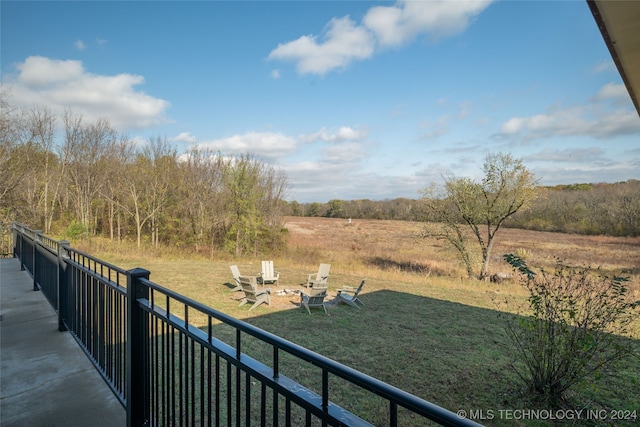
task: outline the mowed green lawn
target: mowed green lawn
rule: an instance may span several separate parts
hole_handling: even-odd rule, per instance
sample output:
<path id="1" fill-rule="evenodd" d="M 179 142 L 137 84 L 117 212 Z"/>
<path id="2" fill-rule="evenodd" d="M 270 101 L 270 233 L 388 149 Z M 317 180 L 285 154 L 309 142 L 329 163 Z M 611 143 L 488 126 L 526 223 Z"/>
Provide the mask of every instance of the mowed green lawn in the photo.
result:
<path id="1" fill-rule="evenodd" d="M 455 412 L 461 410 L 483 416 L 479 423 L 490 425 L 636 425 L 633 420 L 623 421 L 600 417 L 596 420 L 533 420 L 522 411 L 546 409 L 525 391 L 510 367 L 517 355 L 505 332 L 500 308 L 504 299 L 521 300 L 524 295 L 517 282 L 495 284 L 428 273 L 423 270 L 403 265 L 427 265 L 424 260 L 410 264 L 406 249 L 388 237 L 380 238 L 380 245 L 393 246 L 395 255 L 364 251 L 345 240 L 345 251 L 340 251 L 337 240 L 327 247 L 300 248 L 271 257 L 281 275 L 281 285 L 272 289 L 301 289 L 307 274 L 316 270 L 319 262 L 331 262 L 329 317 L 318 308 L 310 315 L 299 307 L 299 296 L 272 296 L 271 306 L 263 305 L 249 312 L 249 306 L 238 307 L 239 293 L 232 292 L 230 265 L 237 264 L 242 274 L 254 275 L 260 272 L 260 259 L 205 259 L 201 257 L 160 254 L 156 255 L 130 250 L 95 249 L 92 253 L 123 268 L 141 267 L 151 271 L 151 280 L 223 312 L 231 315 Z M 596 383 L 578 388 L 569 397 L 572 408 L 597 411 L 599 415 L 612 414 L 612 410 L 640 411 L 640 358 L 634 358 L 605 373 Z M 345 390 L 332 397 L 334 402 L 374 421 L 386 413 L 386 408 L 374 399 Z M 343 285 L 357 286 L 365 276 L 367 280 L 361 299 L 366 305 L 361 311 L 345 305 L 330 305 L 338 290 Z M 288 364 L 282 374 L 303 381 L 308 372 Z M 379 227 L 372 223 L 372 229 L 359 231 L 370 236 Z M 388 269 L 389 263 L 379 263 L 383 257 L 398 268 Z M 640 355 L 640 340 L 635 340 L 636 352 Z M 404 229 L 401 234 L 411 240 L 410 234 Z M 249 354 L 264 360 L 266 355 Z M 250 345 L 242 350 L 252 351 Z"/>

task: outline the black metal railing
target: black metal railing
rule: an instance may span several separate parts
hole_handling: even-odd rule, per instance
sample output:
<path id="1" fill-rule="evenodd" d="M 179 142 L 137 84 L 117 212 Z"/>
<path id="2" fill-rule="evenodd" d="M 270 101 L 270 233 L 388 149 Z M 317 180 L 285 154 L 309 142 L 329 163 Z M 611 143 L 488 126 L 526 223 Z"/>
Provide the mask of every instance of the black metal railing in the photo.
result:
<path id="1" fill-rule="evenodd" d="M 125 270 L 74 249 L 65 241 L 57 242 L 23 226 L 14 223 L 14 254 L 21 259 L 21 266 L 34 277 L 34 289 L 42 290 L 58 313 L 60 330 L 69 330 L 126 409 L 128 426 L 224 425 L 228 426 L 281 425 L 366 426 L 383 423 L 390 426 L 425 425 L 429 420 L 442 425 L 478 425 L 449 411 L 316 353 L 211 308 L 150 281 L 148 271 L 141 269 Z M 345 397 L 345 388 L 356 395 L 382 402 L 386 419 L 368 419 L 368 414 L 353 408 Z"/>
<path id="2" fill-rule="evenodd" d="M 126 286 L 127 271 L 65 245 L 60 248 L 65 271 L 61 272 L 61 282 L 66 285 L 60 289 L 60 325 L 69 330 L 92 361 L 123 406 L 126 405 L 127 327 L 127 291 Z"/>

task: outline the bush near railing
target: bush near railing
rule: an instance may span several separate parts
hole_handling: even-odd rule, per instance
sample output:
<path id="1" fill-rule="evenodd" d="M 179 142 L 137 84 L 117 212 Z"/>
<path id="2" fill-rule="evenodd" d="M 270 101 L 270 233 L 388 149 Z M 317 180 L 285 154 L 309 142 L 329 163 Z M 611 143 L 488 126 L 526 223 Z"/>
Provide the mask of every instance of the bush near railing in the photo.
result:
<path id="1" fill-rule="evenodd" d="M 0 258 L 9 258 L 13 257 L 13 228 L 11 223 L 0 223 Z"/>

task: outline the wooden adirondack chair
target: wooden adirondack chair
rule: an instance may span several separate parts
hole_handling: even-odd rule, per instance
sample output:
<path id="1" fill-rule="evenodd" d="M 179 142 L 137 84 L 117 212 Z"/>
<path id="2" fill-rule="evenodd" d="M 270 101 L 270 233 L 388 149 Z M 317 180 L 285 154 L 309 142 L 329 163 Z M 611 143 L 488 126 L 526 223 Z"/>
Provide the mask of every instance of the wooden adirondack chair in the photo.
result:
<path id="1" fill-rule="evenodd" d="M 234 281 L 235 287 L 231 290 L 234 291 L 242 291 L 242 286 L 240 282 L 240 273 L 238 268 L 237 265 L 231 265 L 230 268 Z"/>
<path id="2" fill-rule="evenodd" d="M 239 278 L 245 297 L 240 301 L 239 307 L 248 303 L 253 303 L 252 307 L 248 310 L 250 311 L 262 303 L 266 303 L 270 306 L 270 293 L 271 289 L 267 288 L 258 289 L 258 286 L 256 276 L 240 276 Z"/>
<path id="3" fill-rule="evenodd" d="M 332 265 L 321 263 L 319 267 L 318 272 L 316 273 L 311 273 L 307 275 L 307 279 L 306 288 L 319 286 L 322 287 L 329 285 L 327 282 L 329 277 L 329 272 Z M 315 279 L 313 276 L 315 275 Z"/>
<path id="4" fill-rule="evenodd" d="M 279 276 L 279 272 L 275 271 L 273 261 L 262 261 L 262 270 L 258 278 L 258 282 L 264 286 L 266 284 L 273 284 L 278 286 Z"/>
<path id="5" fill-rule="evenodd" d="M 363 279 L 358 288 L 347 286 L 343 288 L 338 290 L 338 294 L 336 298 L 337 303 L 343 302 L 351 306 L 355 307 L 359 309 L 358 303 L 364 306 L 364 304 L 358 297 L 363 288 L 365 284 L 366 279 L 367 278 Z"/>
<path id="6" fill-rule="evenodd" d="M 309 289 L 308 294 L 301 291 L 301 307 L 305 307 L 311 316 L 310 308 L 323 308 L 325 314 L 329 315 L 326 308 L 324 301 L 327 295 L 328 287 L 313 287 Z"/>

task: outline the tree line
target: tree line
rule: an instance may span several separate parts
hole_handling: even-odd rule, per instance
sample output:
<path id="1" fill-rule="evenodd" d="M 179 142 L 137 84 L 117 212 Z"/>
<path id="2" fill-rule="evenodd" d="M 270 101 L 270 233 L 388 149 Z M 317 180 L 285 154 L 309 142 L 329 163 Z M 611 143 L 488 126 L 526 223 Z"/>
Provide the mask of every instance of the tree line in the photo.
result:
<path id="1" fill-rule="evenodd" d="M 69 237 L 103 235 L 115 240 L 127 239 L 156 246 L 162 243 L 199 250 L 227 250 L 237 255 L 252 254 L 280 247 L 283 243 L 282 217 L 287 183 L 285 174 L 249 155 L 229 156 L 213 150 L 193 148 L 180 155 L 164 138 L 154 137 L 140 147 L 125 134 L 117 132 L 106 118 L 90 122 L 68 110 L 60 121 L 48 108 L 36 106 L 30 109 L 14 108 L 1 100 L 0 135 L 0 221 L 19 221 L 46 233 Z"/>
<path id="2" fill-rule="evenodd" d="M 455 204 L 434 204 L 437 200 L 426 191 L 420 199 L 399 198 L 391 200 L 330 200 L 326 203 L 285 202 L 287 182 L 285 174 L 249 155 L 227 156 L 212 150 L 193 148 L 180 155 L 164 138 L 156 137 L 139 146 L 125 134 L 117 132 L 105 118 L 90 122 L 68 110 L 59 120 L 46 108 L 36 106 L 30 109 L 13 108 L 0 98 L 0 223 L 14 220 L 42 229 L 44 233 L 72 238 L 81 235 L 102 235 L 115 240 L 132 239 L 139 246 L 145 243 L 157 246 L 161 243 L 198 250 L 225 250 L 236 255 L 255 254 L 283 247 L 286 230 L 282 226 L 283 215 L 418 221 L 443 223 L 443 218 L 458 218 Z M 579 184 L 537 188 L 528 209 L 520 210 L 504 219 L 504 226 L 546 231 L 625 236 L 640 236 L 640 180 L 629 180 L 613 184 Z"/>
<path id="3" fill-rule="evenodd" d="M 624 182 L 612 183 L 588 183 L 537 187 L 537 199 L 527 210 L 518 212 L 505 221 L 505 226 L 532 230 L 597 235 L 624 236 L 640 236 L 640 180 L 632 179 Z M 425 198 L 416 199 L 396 198 L 396 199 L 377 201 L 367 199 L 349 200 L 332 199 L 325 203 L 314 202 L 308 203 L 288 202 L 286 210 L 287 215 L 321 217 L 417 221 L 436 221 L 437 219 L 427 207 Z"/>

